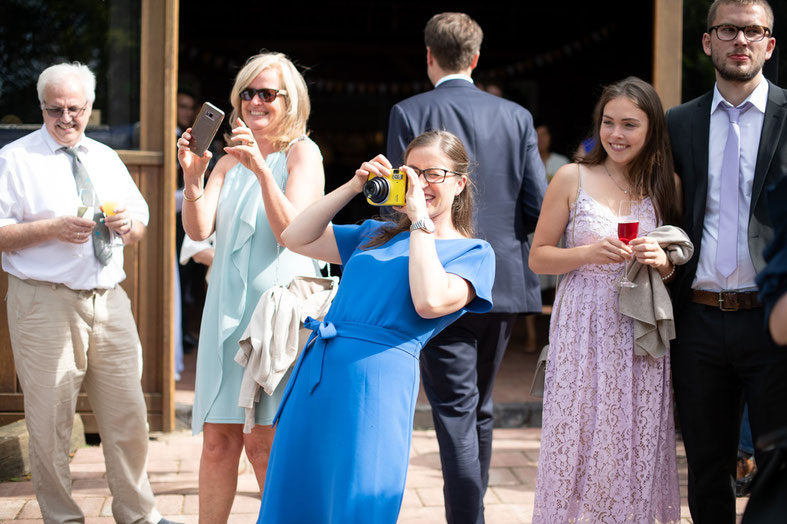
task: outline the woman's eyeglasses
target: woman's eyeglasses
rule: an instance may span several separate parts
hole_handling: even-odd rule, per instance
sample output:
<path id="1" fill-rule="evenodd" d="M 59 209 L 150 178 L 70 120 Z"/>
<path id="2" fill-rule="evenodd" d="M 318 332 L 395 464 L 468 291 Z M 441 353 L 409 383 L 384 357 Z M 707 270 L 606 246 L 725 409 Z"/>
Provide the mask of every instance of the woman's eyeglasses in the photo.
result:
<path id="1" fill-rule="evenodd" d="M 462 176 L 462 173 L 455 172 L 440 168 L 431 168 L 421 169 L 411 166 L 406 166 L 413 170 L 419 177 L 423 175 L 426 181 L 433 184 L 444 183 L 446 176 Z"/>
<path id="2" fill-rule="evenodd" d="M 267 103 L 273 102 L 277 96 L 286 96 L 287 94 L 286 90 L 282 90 L 269 88 L 264 88 L 258 89 L 247 87 L 240 92 L 240 98 L 245 101 L 251 101 L 257 94 L 261 100 Z"/>
<path id="3" fill-rule="evenodd" d="M 83 114 L 87 107 L 86 103 L 83 107 L 66 107 L 68 108 L 60 107 L 48 107 L 42 106 L 49 116 L 53 118 L 59 118 L 63 116 L 66 112 L 73 118 L 79 118 Z"/>

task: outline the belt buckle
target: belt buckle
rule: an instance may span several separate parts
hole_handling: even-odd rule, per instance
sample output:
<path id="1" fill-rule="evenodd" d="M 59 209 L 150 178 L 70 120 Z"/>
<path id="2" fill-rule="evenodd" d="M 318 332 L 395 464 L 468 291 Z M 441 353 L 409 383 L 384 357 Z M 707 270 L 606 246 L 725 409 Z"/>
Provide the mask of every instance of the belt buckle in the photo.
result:
<path id="1" fill-rule="evenodd" d="M 739 310 L 739 306 L 737 298 L 737 292 L 733 291 L 727 291 L 723 290 L 718 292 L 718 297 L 719 307 L 721 311 L 726 311 L 733 312 Z M 725 297 L 729 297 L 730 302 L 734 302 L 733 306 L 726 305 L 727 301 Z"/>

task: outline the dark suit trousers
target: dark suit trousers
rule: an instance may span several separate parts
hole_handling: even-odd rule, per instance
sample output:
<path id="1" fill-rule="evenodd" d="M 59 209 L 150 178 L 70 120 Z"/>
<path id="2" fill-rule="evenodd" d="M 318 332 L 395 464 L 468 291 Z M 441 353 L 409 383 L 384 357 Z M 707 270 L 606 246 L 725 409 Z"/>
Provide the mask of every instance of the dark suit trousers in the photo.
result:
<path id="1" fill-rule="evenodd" d="M 488 482 L 492 446 L 493 414 L 492 392 L 495 376 L 510 338 L 516 314 L 508 313 L 493 313 L 479 314 L 467 313 L 431 340 L 421 353 L 420 361 L 423 385 L 431 406 L 439 446 L 444 482 L 444 496 L 448 524 L 471 523 L 484 523 L 483 498 Z"/>
<path id="2" fill-rule="evenodd" d="M 689 302 L 681 310 L 676 320 L 677 338 L 672 344 L 671 357 L 673 380 L 682 435 L 686 450 L 689 474 L 688 485 L 689 505 L 694 524 L 731 524 L 735 522 L 735 497 L 734 490 L 741 409 L 744 398 L 748 405 L 750 421 L 755 444 L 759 436 L 787 425 L 787 348 L 776 347 L 765 329 L 763 308 L 725 313 L 717 308 Z M 758 451 L 754 455 L 759 469 L 763 469 L 771 456 Z"/>

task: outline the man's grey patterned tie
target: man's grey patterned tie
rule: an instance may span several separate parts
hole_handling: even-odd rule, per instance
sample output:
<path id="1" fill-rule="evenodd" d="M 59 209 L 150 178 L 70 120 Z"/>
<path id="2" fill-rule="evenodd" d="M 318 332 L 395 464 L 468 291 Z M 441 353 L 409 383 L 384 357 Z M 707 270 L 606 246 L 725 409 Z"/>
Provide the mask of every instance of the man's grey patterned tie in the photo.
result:
<path id="1" fill-rule="evenodd" d="M 94 206 L 98 201 L 96 192 L 85 167 L 79 158 L 77 149 L 73 148 L 63 147 L 62 150 L 72 157 L 72 169 L 78 193 L 81 197 L 84 204 L 88 206 Z M 100 221 L 104 216 L 100 210 L 95 208 L 93 219 L 96 224 L 92 234 L 92 238 L 94 253 L 96 257 L 102 265 L 106 266 L 109 262 L 112 256 L 110 232 L 106 225 Z"/>

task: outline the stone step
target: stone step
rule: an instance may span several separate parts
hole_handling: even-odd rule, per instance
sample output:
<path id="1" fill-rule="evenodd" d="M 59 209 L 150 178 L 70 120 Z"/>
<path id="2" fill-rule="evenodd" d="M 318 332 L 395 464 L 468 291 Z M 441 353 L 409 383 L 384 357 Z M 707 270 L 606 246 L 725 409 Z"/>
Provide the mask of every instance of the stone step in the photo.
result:
<path id="1" fill-rule="evenodd" d="M 28 476 L 30 472 L 29 449 L 29 436 L 24 418 L 14 422 L 0 427 L 0 481 Z M 84 425 L 80 414 L 75 415 L 69 449 L 70 453 L 74 453 L 78 449 L 85 446 Z"/>

